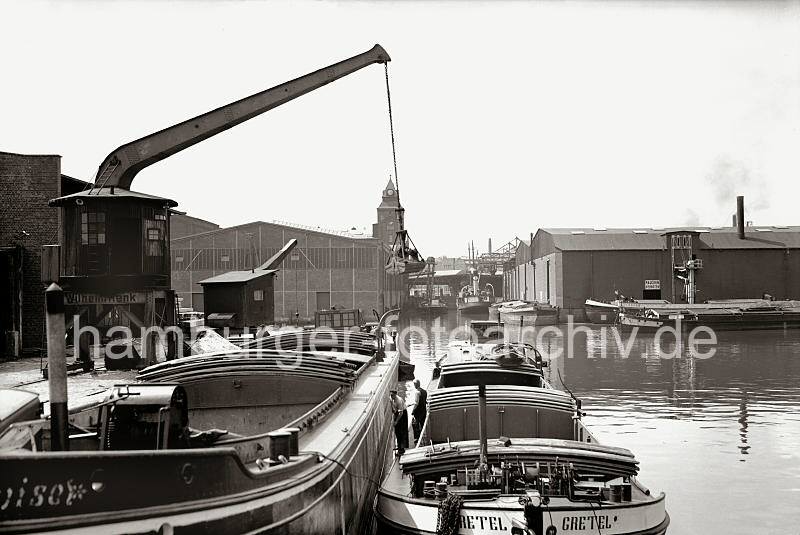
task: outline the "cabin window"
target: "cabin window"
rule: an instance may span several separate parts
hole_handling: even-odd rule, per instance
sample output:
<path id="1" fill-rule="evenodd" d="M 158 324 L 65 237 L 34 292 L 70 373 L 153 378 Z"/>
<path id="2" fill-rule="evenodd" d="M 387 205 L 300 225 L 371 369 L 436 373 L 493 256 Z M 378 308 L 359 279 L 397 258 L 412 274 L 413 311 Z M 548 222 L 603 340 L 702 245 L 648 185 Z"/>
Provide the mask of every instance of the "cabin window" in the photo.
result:
<path id="1" fill-rule="evenodd" d="M 151 257 L 163 257 L 165 254 L 166 221 L 155 219 L 145 219 L 143 227 L 145 231 L 144 235 L 146 239 L 145 248 L 146 256 Z"/>
<path id="2" fill-rule="evenodd" d="M 105 216 L 105 212 L 85 212 L 81 214 L 81 243 L 85 245 L 102 245 L 106 243 Z"/>
<path id="3" fill-rule="evenodd" d="M 264 299 L 264 291 L 262 290 L 254 290 L 254 301 L 263 301 Z"/>

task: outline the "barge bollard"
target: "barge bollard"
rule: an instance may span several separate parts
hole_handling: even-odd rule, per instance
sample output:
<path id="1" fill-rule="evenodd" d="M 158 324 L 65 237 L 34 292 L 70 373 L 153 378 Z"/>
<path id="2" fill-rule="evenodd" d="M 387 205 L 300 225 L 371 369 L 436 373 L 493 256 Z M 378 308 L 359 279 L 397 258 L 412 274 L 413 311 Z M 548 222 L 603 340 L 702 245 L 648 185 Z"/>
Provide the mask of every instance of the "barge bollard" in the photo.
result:
<path id="1" fill-rule="evenodd" d="M 65 310 L 63 289 L 53 282 L 45 291 L 46 303 L 46 320 L 48 372 L 51 436 L 51 451 L 65 451 L 69 450 L 68 436 L 67 379 L 65 328 Z"/>
<path id="2" fill-rule="evenodd" d="M 299 436 L 300 428 L 296 427 L 289 427 L 279 430 L 282 431 L 290 433 L 289 452 L 290 456 L 295 457 L 299 455 Z"/>
<path id="3" fill-rule="evenodd" d="M 282 457 L 286 460 L 290 459 L 291 443 L 291 433 L 285 430 L 279 430 L 268 433 L 269 441 L 269 449 L 268 451 L 270 460 L 274 462 L 280 462 Z"/>

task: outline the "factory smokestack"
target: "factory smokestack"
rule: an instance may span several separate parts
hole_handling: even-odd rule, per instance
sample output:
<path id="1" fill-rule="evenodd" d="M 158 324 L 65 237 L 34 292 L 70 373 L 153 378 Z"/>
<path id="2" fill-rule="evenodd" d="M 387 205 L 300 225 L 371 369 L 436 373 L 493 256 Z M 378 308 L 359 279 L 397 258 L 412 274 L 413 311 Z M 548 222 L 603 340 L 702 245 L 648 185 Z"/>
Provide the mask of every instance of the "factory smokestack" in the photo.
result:
<path id="1" fill-rule="evenodd" d="M 738 235 L 739 239 L 745 239 L 745 231 L 744 208 L 744 196 L 737 196 L 737 206 L 736 223 Z"/>

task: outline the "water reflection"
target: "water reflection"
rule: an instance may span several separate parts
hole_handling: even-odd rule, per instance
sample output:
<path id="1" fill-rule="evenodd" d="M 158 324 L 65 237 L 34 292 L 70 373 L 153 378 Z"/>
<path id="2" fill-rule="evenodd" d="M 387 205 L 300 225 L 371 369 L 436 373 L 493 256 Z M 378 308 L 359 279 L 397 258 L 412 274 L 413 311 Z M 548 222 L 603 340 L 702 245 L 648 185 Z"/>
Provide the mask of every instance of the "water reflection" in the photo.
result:
<path id="1" fill-rule="evenodd" d="M 587 424 L 603 443 L 630 448 L 640 459 L 643 483 L 668 493 L 668 507 L 673 520 L 669 534 L 710 533 L 789 533 L 800 520 L 800 330 L 718 332 L 717 352 L 710 358 L 698 358 L 687 346 L 641 334 L 632 339 L 612 327 L 584 329 L 569 343 L 565 327 L 557 327 L 535 345 L 545 357 L 555 357 L 546 371 L 549 382 L 560 388 L 567 387 L 583 400 Z M 455 314 L 439 318 L 406 320 L 425 334 L 411 334 L 409 345 L 417 376 L 426 385 L 436 359 L 446 353 L 449 331 L 464 321 Z M 534 344 L 538 333 L 526 332 L 523 340 Z M 520 332 L 511 327 L 507 330 L 509 338 L 517 340 Z M 663 353 L 675 353 L 675 359 L 660 358 Z"/>

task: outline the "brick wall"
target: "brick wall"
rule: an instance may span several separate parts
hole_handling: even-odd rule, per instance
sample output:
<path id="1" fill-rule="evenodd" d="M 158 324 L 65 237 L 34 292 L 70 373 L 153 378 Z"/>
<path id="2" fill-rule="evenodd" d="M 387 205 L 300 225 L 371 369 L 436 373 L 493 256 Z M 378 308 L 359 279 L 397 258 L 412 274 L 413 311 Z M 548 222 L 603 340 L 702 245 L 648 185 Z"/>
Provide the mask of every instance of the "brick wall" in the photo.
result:
<path id="1" fill-rule="evenodd" d="M 44 288 L 41 282 L 41 245 L 58 243 L 58 211 L 46 205 L 49 200 L 61 196 L 60 155 L 23 155 L 0 152 L 0 245 L 18 244 L 24 246 L 23 261 L 22 350 L 28 350 L 44 347 Z M 28 236 L 22 235 L 23 230 Z"/>

